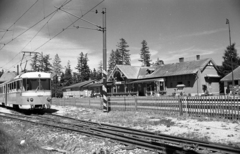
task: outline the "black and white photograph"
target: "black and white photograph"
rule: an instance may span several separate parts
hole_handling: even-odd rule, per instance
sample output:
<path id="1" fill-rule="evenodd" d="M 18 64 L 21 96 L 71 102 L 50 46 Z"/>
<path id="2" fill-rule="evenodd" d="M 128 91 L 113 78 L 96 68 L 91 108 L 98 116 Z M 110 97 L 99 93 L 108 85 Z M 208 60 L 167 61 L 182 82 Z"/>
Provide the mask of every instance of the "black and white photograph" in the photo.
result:
<path id="1" fill-rule="evenodd" d="M 0 154 L 240 154 L 240 5 L 240 0 L 0 0 Z"/>

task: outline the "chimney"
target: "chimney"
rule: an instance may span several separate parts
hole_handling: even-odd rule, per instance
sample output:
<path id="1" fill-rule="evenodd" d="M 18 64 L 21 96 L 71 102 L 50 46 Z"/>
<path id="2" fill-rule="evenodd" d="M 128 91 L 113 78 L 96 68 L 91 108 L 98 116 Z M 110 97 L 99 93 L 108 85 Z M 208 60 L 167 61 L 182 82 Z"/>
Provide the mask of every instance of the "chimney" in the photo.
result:
<path id="1" fill-rule="evenodd" d="M 196 60 L 200 60 L 200 55 L 196 55 Z"/>
<path id="2" fill-rule="evenodd" d="M 19 65 L 17 65 L 17 75 L 19 75 Z"/>
<path id="3" fill-rule="evenodd" d="M 182 63 L 180 62 L 184 62 L 184 57 L 180 57 L 182 58 L 179 58 L 179 62 Z"/>

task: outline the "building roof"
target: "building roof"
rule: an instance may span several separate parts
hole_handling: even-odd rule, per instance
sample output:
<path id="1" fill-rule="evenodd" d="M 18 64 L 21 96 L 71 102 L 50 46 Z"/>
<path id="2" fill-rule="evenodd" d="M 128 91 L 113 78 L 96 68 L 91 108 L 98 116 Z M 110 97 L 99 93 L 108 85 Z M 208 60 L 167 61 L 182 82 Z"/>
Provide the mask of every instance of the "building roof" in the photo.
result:
<path id="1" fill-rule="evenodd" d="M 168 64 L 152 67 L 142 67 L 138 66 L 122 65 L 116 65 L 113 72 L 110 74 L 109 78 L 114 75 L 115 72 L 119 70 L 122 72 L 127 79 L 147 79 L 171 76 L 184 75 L 190 74 L 194 74 L 198 72 L 199 70 L 202 71 L 203 71 L 208 64 L 211 63 L 214 68 L 217 69 L 215 64 L 211 58 L 207 58 L 207 59 L 194 60 L 190 61 L 180 62 L 176 63 Z"/>
<path id="2" fill-rule="evenodd" d="M 2 83 L 6 81 L 9 81 L 15 78 L 17 74 L 16 72 L 6 72 L 1 76 L 0 81 L 0 83 Z"/>
<path id="3" fill-rule="evenodd" d="M 142 78 L 147 74 L 147 70 L 150 69 L 155 69 L 151 67 L 142 67 L 138 66 L 122 65 L 116 65 L 114 69 L 115 70 L 118 68 L 128 79 L 135 79 Z M 110 76 L 116 72 L 114 71 L 110 74 Z"/>
<path id="4" fill-rule="evenodd" d="M 92 83 L 96 81 L 94 80 L 88 80 L 90 81 L 86 81 L 78 83 L 68 86 L 61 88 L 63 89 L 67 89 L 76 88 L 80 88 L 87 85 Z"/>
<path id="5" fill-rule="evenodd" d="M 182 62 L 170 64 L 166 64 L 162 66 L 158 66 L 155 71 L 151 74 L 145 76 L 145 78 L 152 78 L 161 77 L 172 76 L 188 74 L 193 74 L 197 73 L 198 70 L 203 70 L 210 61 L 216 69 L 215 64 L 212 60 L 213 59 L 207 58 L 207 59 L 203 59 L 191 61 Z"/>
<path id="6" fill-rule="evenodd" d="M 240 80 L 240 66 L 237 67 L 237 68 L 233 70 L 233 76 L 234 80 Z M 219 81 L 232 81 L 232 72 L 231 72 L 228 74 Z"/>

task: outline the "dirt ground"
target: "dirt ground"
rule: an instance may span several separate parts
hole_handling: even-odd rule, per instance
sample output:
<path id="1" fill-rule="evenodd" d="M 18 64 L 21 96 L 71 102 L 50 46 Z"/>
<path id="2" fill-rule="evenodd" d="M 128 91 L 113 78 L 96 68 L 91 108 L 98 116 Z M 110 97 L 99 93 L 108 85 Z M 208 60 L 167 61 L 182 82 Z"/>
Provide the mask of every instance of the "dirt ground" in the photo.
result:
<path id="1" fill-rule="evenodd" d="M 144 112 L 122 111 L 112 111 L 108 113 L 105 113 L 100 110 L 65 106 L 52 106 L 53 114 L 68 116 L 80 119 L 102 123 L 107 123 L 122 126 L 138 129 L 161 133 L 206 141 L 240 147 L 240 121 L 235 121 L 219 119 L 214 119 L 206 117 L 193 117 L 168 115 L 168 113 Z M 70 132 L 63 131 L 40 126 L 33 126 L 29 124 L 0 119 L 1 124 L 8 128 L 8 132 L 18 137 L 20 141 L 24 139 L 28 142 L 34 142 L 39 145 L 39 146 L 49 150 L 55 150 L 55 153 L 78 153 L 86 154 L 101 153 L 103 150 L 105 153 L 122 154 L 148 154 L 155 153 L 150 151 L 128 147 L 108 140 L 100 139 Z M 4 108 L 0 108 L 0 112 L 13 112 Z"/>

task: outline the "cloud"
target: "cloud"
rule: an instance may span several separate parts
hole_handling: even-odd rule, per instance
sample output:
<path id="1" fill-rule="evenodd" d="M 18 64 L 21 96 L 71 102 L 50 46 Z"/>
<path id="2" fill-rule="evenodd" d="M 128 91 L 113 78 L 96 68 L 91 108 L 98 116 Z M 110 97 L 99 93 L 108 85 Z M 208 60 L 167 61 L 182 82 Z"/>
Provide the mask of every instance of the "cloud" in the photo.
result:
<path id="1" fill-rule="evenodd" d="M 208 35 L 213 34 L 224 31 L 228 30 L 225 28 L 221 28 L 219 29 L 218 29 L 207 31 L 198 32 L 189 34 L 181 35 L 174 38 L 176 38 L 191 37 Z"/>

